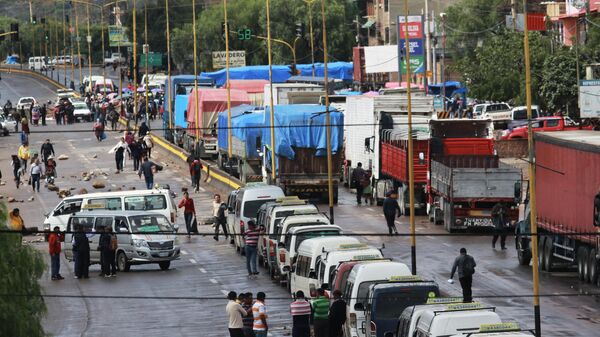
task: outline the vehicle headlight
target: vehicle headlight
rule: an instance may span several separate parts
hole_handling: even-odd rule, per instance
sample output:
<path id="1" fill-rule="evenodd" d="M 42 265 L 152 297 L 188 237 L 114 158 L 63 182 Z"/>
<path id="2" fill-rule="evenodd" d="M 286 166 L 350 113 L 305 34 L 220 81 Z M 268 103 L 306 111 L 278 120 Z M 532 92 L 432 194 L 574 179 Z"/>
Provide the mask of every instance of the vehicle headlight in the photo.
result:
<path id="1" fill-rule="evenodd" d="M 176 236 L 174 239 L 174 245 L 178 246 L 180 244 L 179 239 L 180 238 Z"/>
<path id="2" fill-rule="evenodd" d="M 147 243 L 144 239 L 133 239 L 132 241 L 134 246 L 139 248 L 140 247 L 149 247 Z"/>

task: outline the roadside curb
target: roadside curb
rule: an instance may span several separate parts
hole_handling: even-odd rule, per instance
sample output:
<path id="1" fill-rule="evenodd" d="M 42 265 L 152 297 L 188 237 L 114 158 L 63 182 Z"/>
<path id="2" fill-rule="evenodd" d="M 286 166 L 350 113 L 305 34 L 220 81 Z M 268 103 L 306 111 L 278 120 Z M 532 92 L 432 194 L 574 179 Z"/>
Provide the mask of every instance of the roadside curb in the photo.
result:
<path id="1" fill-rule="evenodd" d="M 228 176 L 217 169 L 211 168 L 211 164 L 205 161 L 202 161 L 203 165 L 203 169 L 209 177 L 208 179 L 213 178 L 227 186 L 234 189 L 238 189 L 243 185 L 236 179 Z M 16 69 L 4 67 L 0 67 L 0 72 L 13 73 L 32 76 L 45 81 L 61 89 L 68 89 L 64 85 L 43 75 L 33 71 L 24 69 Z M 151 132 L 150 134 L 154 142 L 155 142 L 167 151 L 179 158 L 186 163 L 189 153 L 175 147 L 163 138 L 154 134 Z M 119 121 L 122 125 L 126 125 L 126 123 L 121 117 Z"/>

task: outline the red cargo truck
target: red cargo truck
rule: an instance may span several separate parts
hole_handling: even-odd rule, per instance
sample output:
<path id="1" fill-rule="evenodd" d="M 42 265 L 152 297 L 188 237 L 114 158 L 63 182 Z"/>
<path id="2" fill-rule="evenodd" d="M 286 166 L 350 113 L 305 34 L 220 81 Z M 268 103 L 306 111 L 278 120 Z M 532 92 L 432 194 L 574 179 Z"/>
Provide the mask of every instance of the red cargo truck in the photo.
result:
<path id="1" fill-rule="evenodd" d="M 579 279 L 594 283 L 598 282 L 599 236 L 597 235 L 600 224 L 600 132 L 588 130 L 549 132 L 539 132 L 535 134 L 536 178 L 537 221 L 539 234 L 539 254 L 540 268 L 549 272 L 561 267 L 577 268 Z M 530 236 L 529 207 L 526 207 L 526 216 L 516 229 L 516 244 L 520 263 L 528 266 L 531 259 Z"/>

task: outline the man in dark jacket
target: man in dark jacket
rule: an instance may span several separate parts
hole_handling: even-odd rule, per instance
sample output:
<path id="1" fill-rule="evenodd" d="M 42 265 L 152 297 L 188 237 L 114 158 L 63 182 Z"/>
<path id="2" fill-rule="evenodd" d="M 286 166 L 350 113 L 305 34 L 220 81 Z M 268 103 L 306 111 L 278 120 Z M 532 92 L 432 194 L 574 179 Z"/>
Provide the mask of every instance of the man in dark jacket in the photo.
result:
<path id="1" fill-rule="evenodd" d="M 395 224 L 396 214 L 399 218 L 401 211 L 396 199 L 392 196 L 394 196 L 393 192 L 390 191 L 386 193 L 386 197 L 383 203 L 383 211 L 387 224 L 389 232 L 389 235 L 398 234 Z"/>
<path id="2" fill-rule="evenodd" d="M 43 163 L 47 166 L 48 157 L 51 155 L 54 156 L 55 152 L 52 144 L 49 139 L 46 139 L 45 143 L 42 144 L 40 151 Z"/>
<path id="3" fill-rule="evenodd" d="M 154 174 L 153 167 L 155 167 L 155 170 L 158 171 L 162 170 L 162 166 L 156 165 L 153 161 L 149 161 L 147 157 L 144 157 L 143 163 L 140 167 L 140 168 L 138 172 L 138 177 L 139 175 L 140 179 L 143 174 L 144 176 L 147 189 L 152 189 L 154 184 L 153 179 Z"/>
<path id="4" fill-rule="evenodd" d="M 507 230 L 507 226 L 508 220 L 506 207 L 500 202 L 493 207 L 491 212 L 492 218 L 493 223 L 495 230 L 493 237 L 492 246 L 494 250 L 498 238 L 500 235 L 501 243 L 501 249 L 504 250 L 506 249 L 505 242 L 506 244 Z"/>
<path id="5" fill-rule="evenodd" d="M 472 275 L 474 274 L 476 265 L 475 261 L 473 257 L 467 254 L 466 248 L 460 248 L 460 255 L 455 259 L 450 276 L 449 283 L 453 283 L 453 277 L 456 271 L 458 272 L 459 279 L 463 293 L 463 302 L 466 303 L 472 302 Z"/>
<path id="6" fill-rule="evenodd" d="M 146 124 L 146 122 L 142 122 L 139 128 L 138 133 L 138 137 L 141 138 L 142 138 L 150 131 L 149 128 Z"/>
<path id="7" fill-rule="evenodd" d="M 341 297 L 343 293 L 339 290 L 335 290 L 333 293 L 333 298 L 334 300 L 330 307 L 329 314 L 330 332 L 329 337 L 342 337 L 343 335 L 342 327 L 346 320 L 346 303 Z"/>
<path id="8" fill-rule="evenodd" d="M 74 234 L 73 252 L 75 256 L 75 278 L 89 278 L 89 273 L 90 251 L 89 241 L 82 227 L 77 226 L 75 236 Z"/>
<path id="9" fill-rule="evenodd" d="M 366 176 L 366 173 L 362 167 L 362 163 L 358 162 L 357 167 L 353 170 L 351 179 L 353 185 L 356 189 L 357 193 L 357 205 L 361 205 L 362 201 L 362 197 L 364 188 L 363 184 Z"/>
<path id="10" fill-rule="evenodd" d="M 110 260 L 109 260 L 111 240 L 110 227 L 106 227 L 100 236 L 98 248 L 100 252 L 101 269 L 102 271 L 100 275 L 106 277 L 110 277 L 111 273 L 110 272 Z"/>

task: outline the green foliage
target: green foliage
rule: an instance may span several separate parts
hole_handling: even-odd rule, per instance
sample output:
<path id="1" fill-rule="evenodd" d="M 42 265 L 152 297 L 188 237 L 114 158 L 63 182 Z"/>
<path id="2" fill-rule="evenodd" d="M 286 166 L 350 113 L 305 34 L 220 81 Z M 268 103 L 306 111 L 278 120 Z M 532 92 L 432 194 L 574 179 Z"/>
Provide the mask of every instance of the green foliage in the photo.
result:
<path id="1" fill-rule="evenodd" d="M 27 336 L 32 337 L 45 336 L 41 325 L 42 317 L 46 310 L 46 306 L 41 296 L 42 291 L 38 281 L 46 268 L 40 252 L 28 245 L 21 245 L 21 234 L 5 234 L 0 236 L 0 275 L 2 275 L 2 282 L 0 282 L 0 324 L 0 336 Z M 5 204 L 0 204 L 0 228 L 7 229 L 7 210 Z M 33 296 L 6 296 L 7 294 L 14 295 L 22 295 L 27 294 Z"/>
<path id="2" fill-rule="evenodd" d="M 576 111 L 577 103 L 578 89 L 576 79 L 576 61 L 574 51 L 565 48 L 559 50 L 554 54 L 547 57 L 544 62 L 542 72 L 542 84 L 540 87 L 540 95 L 551 111 L 567 111 L 572 112 Z"/>

